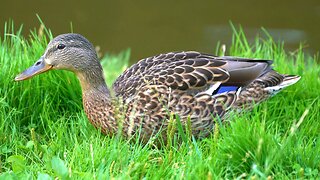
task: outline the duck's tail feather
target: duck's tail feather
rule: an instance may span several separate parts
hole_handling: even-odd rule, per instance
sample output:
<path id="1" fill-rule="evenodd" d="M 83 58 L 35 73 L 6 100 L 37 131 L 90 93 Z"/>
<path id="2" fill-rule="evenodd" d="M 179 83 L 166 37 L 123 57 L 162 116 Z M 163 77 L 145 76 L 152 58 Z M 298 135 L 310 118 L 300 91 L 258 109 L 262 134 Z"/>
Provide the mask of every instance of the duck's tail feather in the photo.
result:
<path id="1" fill-rule="evenodd" d="M 294 84 L 299 81 L 301 77 L 297 75 L 283 75 L 282 74 L 283 78 L 282 82 L 274 86 L 270 86 L 265 88 L 265 90 L 269 91 L 270 94 L 274 95 L 283 89 L 289 86 Z"/>

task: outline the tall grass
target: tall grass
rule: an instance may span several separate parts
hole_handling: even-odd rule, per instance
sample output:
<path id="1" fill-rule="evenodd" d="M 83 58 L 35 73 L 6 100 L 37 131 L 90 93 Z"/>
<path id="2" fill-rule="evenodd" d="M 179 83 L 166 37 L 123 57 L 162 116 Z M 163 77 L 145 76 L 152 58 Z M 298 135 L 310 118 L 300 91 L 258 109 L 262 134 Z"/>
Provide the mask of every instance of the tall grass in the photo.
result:
<path id="1" fill-rule="evenodd" d="M 73 74 L 65 71 L 55 71 L 43 74 L 27 81 L 17 83 L 13 81 L 15 75 L 35 62 L 39 58 L 52 35 L 50 31 L 46 29 L 40 32 L 32 31 L 26 39 L 21 34 L 21 29 L 15 30 L 11 22 L 5 26 L 5 33 L 0 41 L 0 179 L 15 178 L 61 179 L 80 178 L 94 179 L 113 178 L 164 178 L 184 178 L 188 179 L 199 178 L 213 179 L 218 177 L 229 178 L 314 178 L 319 176 L 320 166 L 320 111 L 320 67 L 316 62 L 317 58 L 304 53 L 302 48 L 298 48 L 295 52 L 284 52 L 284 43 L 275 43 L 270 35 L 265 38 L 257 37 L 254 42 L 249 43 L 242 30 L 234 30 L 233 42 L 226 55 L 268 59 L 274 59 L 274 68 L 283 73 L 302 75 L 302 79 L 296 84 L 286 89 L 268 101 L 263 103 L 249 112 L 231 118 L 229 124 L 218 124 L 212 136 L 202 140 L 197 140 L 190 138 L 183 142 L 160 148 L 131 142 L 115 137 L 104 136 L 90 125 L 83 111 L 81 96 L 81 91 L 78 81 Z M 125 51 L 117 55 L 105 55 L 102 60 L 108 86 L 125 69 L 128 63 L 130 52 Z"/>

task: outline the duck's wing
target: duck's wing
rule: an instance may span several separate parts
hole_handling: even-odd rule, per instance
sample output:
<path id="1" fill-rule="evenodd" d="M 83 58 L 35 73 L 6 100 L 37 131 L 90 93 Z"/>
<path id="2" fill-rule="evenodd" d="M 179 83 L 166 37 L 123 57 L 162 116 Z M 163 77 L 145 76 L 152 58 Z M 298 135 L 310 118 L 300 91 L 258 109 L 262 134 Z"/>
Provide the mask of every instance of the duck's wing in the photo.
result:
<path id="1" fill-rule="evenodd" d="M 143 59 L 126 70 L 114 83 L 113 88 L 117 96 L 121 96 L 125 99 L 130 97 L 135 94 L 137 90 L 147 85 L 164 85 L 169 87 L 174 90 L 178 90 L 185 91 L 191 94 L 197 94 L 212 88 L 216 89 L 221 86 L 234 86 L 238 87 L 247 85 L 258 77 L 271 70 L 270 66 L 272 62 L 268 60 L 256 60 L 233 57 L 219 57 L 192 51 L 186 52 L 172 52 Z"/>

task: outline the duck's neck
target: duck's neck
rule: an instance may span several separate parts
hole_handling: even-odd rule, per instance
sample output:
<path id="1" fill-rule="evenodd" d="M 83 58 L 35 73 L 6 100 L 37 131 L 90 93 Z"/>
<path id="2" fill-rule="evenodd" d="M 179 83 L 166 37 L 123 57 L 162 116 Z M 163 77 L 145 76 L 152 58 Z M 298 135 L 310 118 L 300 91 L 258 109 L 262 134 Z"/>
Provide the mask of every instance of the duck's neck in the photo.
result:
<path id="1" fill-rule="evenodd" d="M 81 84 L 82 92 L 83 104 L 85 112 L 90 122 L 97 128 L 101 128 L 102 132 L 106 134 L 113 133 L 117 131 L 117 126 L 115 125 L 114 110 L 111 97 L 110 92 L 105 82 L 102 71 L 102 68 L 94 68 L 96 69 L 86 71 L 78 72 L 77 75 L 79 79 Z"/>
<path id="2" fill-rule="evenodd" d="M 85 99 L 89 98 L 92 100 L 109 100 L 111 95 L 109 90 L 105 82 L 103 75 L 102 67 L 100 65 L 93 69 L 90 69 L 76 73 L 81 85 L 83 97 Z"/>

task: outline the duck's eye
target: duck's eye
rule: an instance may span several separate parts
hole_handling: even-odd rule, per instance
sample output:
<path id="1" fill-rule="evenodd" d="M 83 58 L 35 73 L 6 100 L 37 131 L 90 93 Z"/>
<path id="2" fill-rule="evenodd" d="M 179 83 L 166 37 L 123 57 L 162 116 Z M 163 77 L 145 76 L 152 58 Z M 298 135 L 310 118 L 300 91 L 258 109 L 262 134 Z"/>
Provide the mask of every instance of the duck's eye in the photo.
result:
<path id="1" fill-rule="evenodd" d="M 63 44 L 58 44 L 57 48 L 60 49 L 64 49 L 65 47 L 65 45 Z"/>

